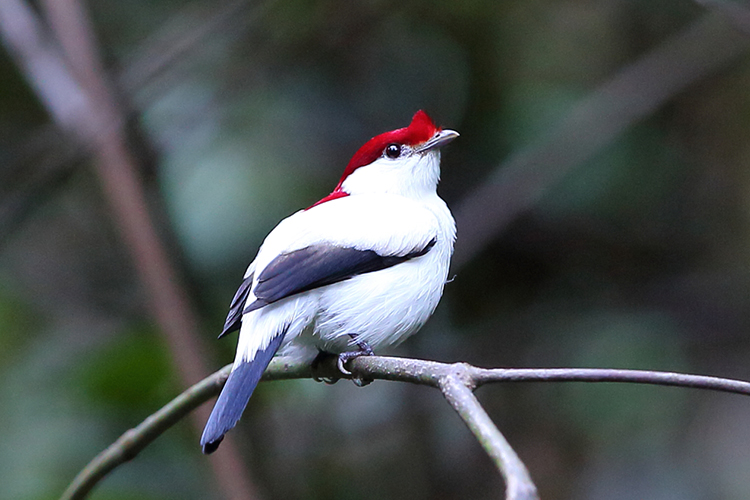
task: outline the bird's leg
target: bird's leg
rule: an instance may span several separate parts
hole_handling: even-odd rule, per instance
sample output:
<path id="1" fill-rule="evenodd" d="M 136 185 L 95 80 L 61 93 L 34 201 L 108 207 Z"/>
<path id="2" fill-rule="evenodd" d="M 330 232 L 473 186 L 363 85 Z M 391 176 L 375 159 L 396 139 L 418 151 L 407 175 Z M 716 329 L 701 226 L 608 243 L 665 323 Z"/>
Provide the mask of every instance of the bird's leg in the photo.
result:
<path id="1" fill-rule="evenodd" d="M 345 368 L 345 364 L 352 359 L 362 356 L 373 356 L 374 352 L 370 346 L 356 334 L 348 334 L 358 346 L 359 350 L 355 351 L 346 351 L 338 355 L 338 368 L 340 372 L 351 377 L 352 374 L 349 370 Z M 357 385 L 361 387 L 366 385 L 372 382 L 373 380 L 357 378 L 352 378 L 352 381 Z"/>
<path id="2" fill-rule="evenodd" d="M 322 350 L 321 349 L 311 363 L 311 368 L 313 375 L 313 380 L 317 382 L 324 382 L 329 385 L 335 384 L 339 379 L 338 377 L 320 377 L 315 373 L 319 370 L 321 363 L 323 363 L 326 358 L 329 358 L 336 355 L 325 351 Z"/>

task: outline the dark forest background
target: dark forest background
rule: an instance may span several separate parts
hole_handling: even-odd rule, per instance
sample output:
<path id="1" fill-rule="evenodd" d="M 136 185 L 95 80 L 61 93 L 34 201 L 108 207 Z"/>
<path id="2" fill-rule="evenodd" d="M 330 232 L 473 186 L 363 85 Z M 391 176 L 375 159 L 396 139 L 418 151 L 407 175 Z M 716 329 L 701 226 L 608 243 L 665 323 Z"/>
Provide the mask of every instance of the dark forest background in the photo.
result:
<path id="1" fill-rule="evenodd" d="M 95 76 L 78 69 L 79 83 L 104 82 L 140 187 L 177 288 L 194 324 L 193 340 L 161 334 L 185 310 L 165 304 L 159 319 L 133 242 L 104 179 L 107 139 L 86 141 L 86 115 L 66 126 L 52 115 L 38 88 L 58 85 L 34 79 L 6 33 L 0 63 L 0 498 L 31 500 L 56 498 L 79 469 L 103 448 L 180 392 L 191 377 L 180 349 L 194 343 L 204 370 L 215 370 L 232 360 L 236 335 L 217 341 L 230 299 L 262 239 L 280 219 L 330 193 L 352 153 L 372 135 L 408 124 L 416 109 L 424 109 L 440 124 L 462 134 L 444 153 L 440 192 L 458 219 L 458 240 L 451 281 L 433 319 L 393 354 L 492 367 L 606 367 L 669 370 L 750 379 L 750 11 L 744 2 L 616 0 L 397 1 L 285 0 L 249 1 L 101 0 L 83 5 L 99 62 Z M 747 499 L 750 494 L 750 401 L 739 396 L 633 385 L 527 384 L 484 387 L 477 394 L 528 467 L 544 499 Z M 233 437 L 237 452 L 226 456 L 263 499 L 480 499 L 501 497 L 503 484 L 486 455 L 436 390 L 380 381 L 361 389 L 346 381 L 330 386 L 304 380 L 261 384 Z M 200 453 L 196 425 L 186 420 L 104 481 L 92 497 L 99 500 L 228 498 L 217 466 Z M 51 0 L 27 4 L 53 42 L 65 48 L 65 10 Z M 74 43 L 65 50 L 73 74 L 78 63 Z M 0 0 L 0 16 L 8 17 L 13 0 Z"/>

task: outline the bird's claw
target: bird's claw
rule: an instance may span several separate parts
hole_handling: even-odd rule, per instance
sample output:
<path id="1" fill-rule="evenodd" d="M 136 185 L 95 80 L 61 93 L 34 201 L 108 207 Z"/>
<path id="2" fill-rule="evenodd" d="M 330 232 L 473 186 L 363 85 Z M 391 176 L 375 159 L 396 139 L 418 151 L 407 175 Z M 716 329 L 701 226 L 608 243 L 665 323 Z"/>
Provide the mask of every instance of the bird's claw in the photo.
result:
<path id="1" fill-rule="evenodd" d="M 352 376 L 352 372 L 347 369 L 345 365 L 348 361 L 357 357 L 362 354 L 357 351 L 348 351 L 339 354 L 337 361 L 338 370 L 343 374 L 347 376 Z"/>
<path id="2" fill-rule="evenodd" d="M 366 342 L 362 341 L 356 341 L 359 348 L 359 351 L 346 351 L 338 355 L 337 366 L 340 372 L 346 376 L 352 378 L 352 380 L 357 386 L 362 387 L 372 382 L 372 379 L 365 379 L 358 377 L 354 377 L 351 371 L 346 368 L 345 365 L 348 361 L 361 356 L 373 356 L 374 352 Z M 356 340 L 355 336 L 352 337 Z"/>

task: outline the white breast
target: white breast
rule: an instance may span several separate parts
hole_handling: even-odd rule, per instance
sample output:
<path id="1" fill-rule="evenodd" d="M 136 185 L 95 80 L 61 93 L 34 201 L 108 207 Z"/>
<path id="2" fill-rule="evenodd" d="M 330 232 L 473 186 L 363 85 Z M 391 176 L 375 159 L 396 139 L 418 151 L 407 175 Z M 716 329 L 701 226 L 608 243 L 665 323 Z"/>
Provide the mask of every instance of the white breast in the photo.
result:
<path id="1" fill-rule="evenodd" d="M 349 334 L 355 334 L 375 349 L 384 346 L 398 344 L 421 327 L 433 313 L 441 297 L 446 280 L 455 237 L 455 223 L 444 202 L 436 196 L 419 202 L 420 208 L 416 211 L 413 206 L 393 214 L 393 223 L 410 228 L 410 237 L 423 241 L 436 240 L 435 246 L 425 255 L 383 270 L 357 276 L 345 281 L 321 289 L 318 296 L 318 309 L 312 331 L 315 346 L 320 349 L 333 352 L 344 350 L 353 344 Z"/>
<path id="2" fill-rule="evenodd" d="M 310 210 L 298 212 L 281 223 L 269 234 L 253 264 L 256 278 L 276 255 L 323 242 L 377 252 L 382 255 L 403 255 L 425 246 L 434 239 L 436 244 L 424 255 L 382 270 L 356 276 L 350 279 L 283 299 L 244 316 L 241 329 L 238 358 L 252 359 L 256 350 L 265 346 L 269 337 L 283 329 L 287 330 L 282 353 L 308 359 L 315 356 L 319 350 L 338 352 L 352 349 L 351 334 L 357 335 L 374 349 L 387 345 L 397 344 L 418 330 L 427 320 L 438 304 L 446 280 L 455 237 L 455 223 L 446 205 L 436 194 L 416 200 L 394 195 L 351 196 L 327 202 Z"/>

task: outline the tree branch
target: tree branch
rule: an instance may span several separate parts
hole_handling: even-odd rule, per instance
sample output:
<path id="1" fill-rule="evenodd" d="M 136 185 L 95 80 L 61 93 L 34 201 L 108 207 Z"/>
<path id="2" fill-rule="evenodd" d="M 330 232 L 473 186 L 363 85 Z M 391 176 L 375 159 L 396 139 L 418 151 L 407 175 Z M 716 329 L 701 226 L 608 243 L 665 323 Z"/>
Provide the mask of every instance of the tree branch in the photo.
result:
<path id="1" fill-rule="evenodd" d="M 506 484 L 506 499 L 511 500 L 538 500 L 538 493 L 526 467 L 486 412 L 473 393 L 475 385 L 473 378 L 470 374 L 473 367 L 463 364 L 453 365 L 454 373 L 441 377 L 439 387 L 445 398 L 464 421 L 501 473 Z"/>
<path id="2" fill-rule="evenodd" d="M 209 376 L 185 391 L 155 413 L 148 417 L 136 427 L 127 431 L 111 445 L 96 457 L 80 472 L 60 498 L 66 500 L 84 499 L 101 479 L 119 465 L 132 459 L 141 451 L 163 433 L 205 402 L 213 397 L 221 390 L 229 374 L 231 365 Z"/>
<path id="3" fill-rule="evenodd" d="M 333 357 L 322 362 L 314 372 L 308 364 L 294 363 L 284 357 L 274 358 L 263 376 L 264 381 L 319 377 L 401 381 L 438 388 L 467 425 L 496 465 L 507 485 L 506 498 L 510 500 L 533 500 L 537 498 L 536 489 L 525 467 L 473 394 L 474 389 L 484 384 L 500 382 L 604 382 L 635 383 L 692 388 L 750 395 L 750 382 L 724 378 L 669 372 L 639 370 L 570 368 L 486 369 L 463 363 L 450 364 L 416 359 L 372 356 L 355 358 L 347 366 L 352 373 L 349 377 L 340 373 Z M 219 393 L 231 371 L 231 365 L 227 365 L 184 392 L 135 428 L 128 431 L 89 463 L 77 476 L 62 496 L 60 500 L 82 500 L 104 476 L 119 465 L 133 458 L 160 435 L 199 406 Z"/>

